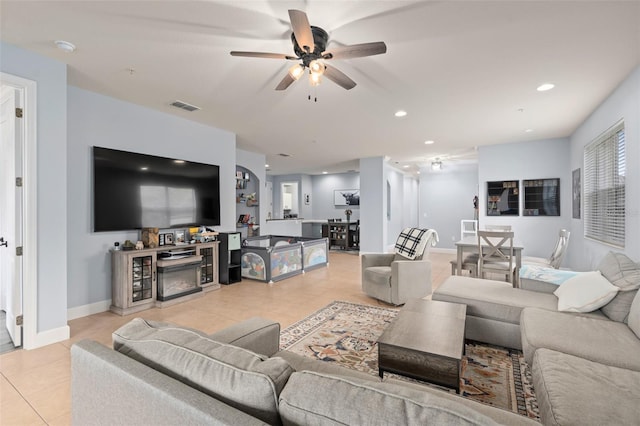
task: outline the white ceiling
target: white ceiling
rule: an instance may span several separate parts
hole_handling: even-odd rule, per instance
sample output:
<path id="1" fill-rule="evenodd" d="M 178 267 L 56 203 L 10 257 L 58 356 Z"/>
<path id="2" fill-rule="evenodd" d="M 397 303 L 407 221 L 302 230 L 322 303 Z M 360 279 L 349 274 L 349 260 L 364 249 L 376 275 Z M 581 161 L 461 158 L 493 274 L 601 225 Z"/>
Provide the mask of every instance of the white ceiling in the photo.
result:
<path id="1" fill-rule="evenodd" d="M 438 157 L 446 159 L 469 157 L 476 146 L 568 136 L 640 62 L 640 1 L 288 1 L 263 0 L 259 1 L 0 1 L 0 38 L 4 41 L 67 63 L 69 84 L 234 132 L 239 148 L 265 154 L 273 174 L 339 172 L 358 168 L 358 158 L 387 155 L 398 166 L 410 165 L 409 171 Z M 329 47 L 384 40 L 388 47 L 385 55 L 330 62 L 359 84 L 349 92 L 327 80 L 313 90 L 303 78 L 281 93 L 273 90 L 293 62 L 281 60 L 231 57 L 230 50 L 260 51 L 293 54 L 287 9 L 305 10 L 312 25 L 321 27 L 330 33 Z M 199 106 L 203 110 L 190 113 L 168 106 L 177 99 Z M 53 40 L 74 42 L 78 49 L 70 55 L 55 48 Z M 549 92 L 536 92 L 536 87 L 543 82 L 552 82 L 557 86 Z M 393 117 L 399 108 L 409 112 L 405 118 Z M 427 146 L 424 140 L 433 140 L 437 143 Z"/>

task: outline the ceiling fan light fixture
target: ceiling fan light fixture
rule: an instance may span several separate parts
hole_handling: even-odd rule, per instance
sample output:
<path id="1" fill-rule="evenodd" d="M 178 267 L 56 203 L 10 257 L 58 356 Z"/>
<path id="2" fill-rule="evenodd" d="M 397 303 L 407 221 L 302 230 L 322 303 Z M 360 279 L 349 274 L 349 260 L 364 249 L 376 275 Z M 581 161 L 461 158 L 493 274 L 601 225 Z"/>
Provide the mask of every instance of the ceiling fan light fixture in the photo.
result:
<path id="1" fill-rule="evenodd" d="M 317 86 L 319 86 L 321 81 L 321 74 L 311 73 L 310 72 L 309 79 L 310 85 L 314 87 Z"/>
<path id="2" fill-rule="evenodd" d="M 325 70 L 325 65 L 321 62 L 318 60 L 312 60 L 309 64 L 309 68 L 311 73 L 314 74 L 323 75 Z"/>
<path id="3" fill-rule="evenodd" d="M 431 169 L 434 171 L 438 171 L 442 170 L 442 162 L 440 161 L 433 161 L 431 164 Z"/>
<path id="4" fill-rule="evenodd" d="M 293 79 L 297 81 L 303 74 L 304 72 L 304 66 L 301 64 L 296 64 L 289 69 L 289 74 Z"/>

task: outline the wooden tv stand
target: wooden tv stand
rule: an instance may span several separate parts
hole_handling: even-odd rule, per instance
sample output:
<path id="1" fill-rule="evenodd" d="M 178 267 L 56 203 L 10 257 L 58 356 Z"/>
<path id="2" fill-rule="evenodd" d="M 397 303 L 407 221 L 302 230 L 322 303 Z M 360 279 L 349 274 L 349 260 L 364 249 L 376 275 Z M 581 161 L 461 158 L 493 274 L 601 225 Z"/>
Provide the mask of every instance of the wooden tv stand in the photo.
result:
<path id="1" fill-rule="evenodd" d="M 176 246 L 168 245 L 140 250 L 111 250 L 112 266 L 112 304 L 109 310 L 120 315 L 126 315 L 155 307 L 164 307 L 202 296 L 206 292 L 220 288 L 218 266 L 219 258 L 218 254 L 219 241 L 202 243 L 186 244 Z M 164 301 L 158 300 L 158 262 L 160 258 L 159 253 L 173 250 L 194 250 L 194 259 L 200 257 L 202 260 L 197 272 L 197 286 L 201 289 L 196 292 Z"/>

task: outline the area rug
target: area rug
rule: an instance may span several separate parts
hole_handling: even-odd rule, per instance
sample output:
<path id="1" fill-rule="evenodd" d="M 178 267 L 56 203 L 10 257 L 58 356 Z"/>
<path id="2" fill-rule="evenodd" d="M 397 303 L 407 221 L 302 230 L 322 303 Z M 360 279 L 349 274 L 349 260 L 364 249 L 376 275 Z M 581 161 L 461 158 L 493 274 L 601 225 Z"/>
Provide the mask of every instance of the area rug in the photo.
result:
<path id="1" fill-rule="evenodd" d="M 342 366 L 377 376 L 378 372 L 377 359 L 377 340 L 389 323 L 396 317 L 398 309 L 363 305 L 340 301 L 336 301 L 282 331 L 280 342 L 281 349 L 286 349 L 301 355 L 327 362 L 335 362 Z M 532 388 L 530 372 L 520 351 L 468 341 L 465 344 L 465 355 L 462 362 L 461 396 L 536 419 L 539 418 L 536 398 Z M 396 379 L 418 382 L 415 380 L 385 373 L 385 377 L 392 376 Z M 419 382 L 427 386 L 432 386 L 444 391 L 455 392 L 442 387 Z"/>

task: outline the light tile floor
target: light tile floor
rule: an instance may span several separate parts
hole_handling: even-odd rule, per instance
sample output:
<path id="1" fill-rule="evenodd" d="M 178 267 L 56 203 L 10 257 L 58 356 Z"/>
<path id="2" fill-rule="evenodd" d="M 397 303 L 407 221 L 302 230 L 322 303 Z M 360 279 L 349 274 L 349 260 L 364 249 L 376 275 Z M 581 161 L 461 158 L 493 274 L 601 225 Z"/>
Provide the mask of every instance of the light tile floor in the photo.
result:
<path id="1" fill-rule="evenodd" d="M 112 332 L 135 317 L 139 317 L 170 322 L 196 328 L 210 333 L 247 318 L 261 316 L 278 321 L 285 328 L 335 300 L 341 300 L 374 305 L 385 305 L 384 303 L 368 297 L 360 289 L 360 260 L 357 254 L 330 252 L 330 265 L 271 285 L 247 280 L 210 292 L 199 298 L 162 309 L 156 308 L 127 316 L 120 316 L 109 312 L 105 312 L 69 321 L 71 339 L 34 350 L 20 350 L 0 355 L 0 425 L 71 425 L 70 370 L 70 348 L 73 343 L 88 337 L 110 346 Z M 450 261 L 456 255 L 431 252 L 432 281 L 434 289 L 450 275 Z"/>

